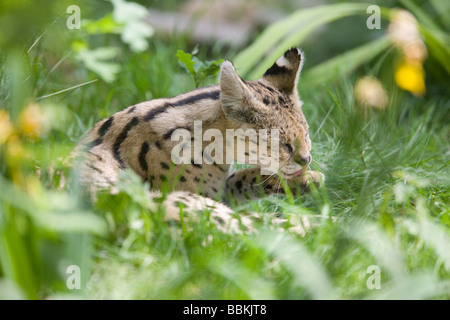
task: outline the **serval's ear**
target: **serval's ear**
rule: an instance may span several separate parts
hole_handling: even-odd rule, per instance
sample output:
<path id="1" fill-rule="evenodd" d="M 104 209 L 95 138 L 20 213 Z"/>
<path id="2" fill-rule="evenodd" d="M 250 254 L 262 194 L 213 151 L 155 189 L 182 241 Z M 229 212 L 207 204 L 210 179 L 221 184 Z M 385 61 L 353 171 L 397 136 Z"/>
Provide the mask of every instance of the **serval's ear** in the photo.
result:
<path id="1" fill-rule="evenodd" d="M 297 88 L 298 80 L 304 61 L 304 56 L 302 52 L 297 48 L 292 48 L 287 51 L 267 70 L 263 76 L 263 79 L 268 82 L 281 91 L 290 94 L 294 92 Z"/>
<path id="2" fill-rule="evenodd" d="M 251 122 L 252 115 L 255 111 L 251 103 L 254 99 L 253 95 L 250 91 L 242 78 L 237 74 L 235 69 L 231 62 L 226 61 L 221 65 L 220 78 L 220 98 L 222 109 L 227 117 L 239 122 Z"/>

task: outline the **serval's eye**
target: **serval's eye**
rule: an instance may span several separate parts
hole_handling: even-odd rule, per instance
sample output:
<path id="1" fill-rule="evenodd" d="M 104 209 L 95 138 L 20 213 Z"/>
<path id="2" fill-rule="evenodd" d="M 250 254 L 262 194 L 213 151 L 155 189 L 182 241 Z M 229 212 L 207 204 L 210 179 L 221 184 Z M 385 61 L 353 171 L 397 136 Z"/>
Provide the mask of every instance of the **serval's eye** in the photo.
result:
<path id="1" fill-rule="evenodd" d="M 293 149 L 292 145 L 288 143 L 284 145 L 285 150 L 290 154 L 292 154 L 294 150 Z"/>

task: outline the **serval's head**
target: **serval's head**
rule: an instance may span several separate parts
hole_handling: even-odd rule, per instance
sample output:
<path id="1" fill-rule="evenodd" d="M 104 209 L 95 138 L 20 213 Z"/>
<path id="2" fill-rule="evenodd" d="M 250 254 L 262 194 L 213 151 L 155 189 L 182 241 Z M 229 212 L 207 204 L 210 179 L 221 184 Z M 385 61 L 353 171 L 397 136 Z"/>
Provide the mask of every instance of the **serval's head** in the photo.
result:
<path id="1" fill-rule="evenodd" d="M 232 64 L 227 61 L 222 64 L 220 76 L 220 85 L 221 93 L 220 97 L 222 109 L 227 117 L 241 128 L 246 129 L 270 129 L 271 133 L 274 129 L 278 129 L 279 138 L 278 143 L 278 149 L 279 168 L 286 178 L 298 175 L 307 169 L 308 165 L 311 161 L 311 142 L 308 130 L 308 125 L 302 111 L 302 104 L 297 91 L 298 80 L 304 60 L 303 52 L 296 48 L 292 48 L 284 53 L 265 73 L 259 80 L 247 82 L 240 78 Z M 271 155 L 270 133 L 267 145 L 267 155 Z"/>

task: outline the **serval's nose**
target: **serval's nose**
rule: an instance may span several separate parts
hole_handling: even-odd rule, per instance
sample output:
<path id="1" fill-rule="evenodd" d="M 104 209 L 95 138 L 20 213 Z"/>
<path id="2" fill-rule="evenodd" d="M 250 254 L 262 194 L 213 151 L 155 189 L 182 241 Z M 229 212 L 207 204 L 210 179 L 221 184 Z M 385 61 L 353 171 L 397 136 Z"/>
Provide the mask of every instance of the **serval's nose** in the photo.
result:
<path id="1" fill-rule="evenodd" d="M 306 156 L 308 157 L 300 157 L 299 155 L 299 158 L 298 163 L 303 166 L 309 165 L 309 163 L 310 163 L 312 159 L 311 155 Z"/>

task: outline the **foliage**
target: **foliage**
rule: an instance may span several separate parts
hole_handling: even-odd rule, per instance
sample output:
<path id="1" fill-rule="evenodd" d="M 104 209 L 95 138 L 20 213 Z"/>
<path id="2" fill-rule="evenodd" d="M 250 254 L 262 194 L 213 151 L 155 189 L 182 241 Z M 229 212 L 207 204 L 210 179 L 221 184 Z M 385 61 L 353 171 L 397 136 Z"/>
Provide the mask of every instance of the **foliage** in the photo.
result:
<path id="1" fill-rule="evenodd" d="M 208 77 L 216 76 L 220 70 L 220 66 L 224 60 L 222 59 L 217 60 L 213 61 L 202 61 L 193 55 L 199 50 L 196 48 L 192 54 L 184 52 L 183 50 L 178 50 L 176 56 L 180 65 L 187 73 L 191 75 L 195 83 L 195 87 L 198 88 L 203 81 Z"/>
<path id="2" fill-rule="evenodd" d="M 248 47 L 239 54 L 235 59 L 236 68 L 250 79 L 257 79 L 270 67 L 273 62 L 292 46 L 300 43 L 317 28 L 334 20 L 357 14 L 365 13 L 367 5 L 365 4 L 341 3 L 343 4 L 328 5 L 320 6 L 298 11 L 293 13 L 285 19 L 275 23 L 270 26 Z"/>
<path id="3" fill-rule="evenodd" d="M 111 0 L 113 7 L 113 11 L 96 20 L 88 19 L 83 20 L 83 27 L 80 35 L 75 38 L 72 43 L 72 48 L 75 52 L 75 58 L 82 63 L 89 70 L 97 74 L 106 82 L 113 82 L 121 69 L 120 65 L 109 60 L 116 58 L 120 52 L 118 47 L 112 46 L 98 47 L 94 49 L 89 49 L 89 38 L 96 35 L 117 34 L 121 36 L 121 40 L 128 45 L 132 51 L 141 52 L 148 48 L 148 44 L 147 39 L 153 35 L 154 31 L 152 27 L 142 20 L 148 15 L 146 8 L 136 3 L 132 3 L 121 0 Z"/>
<path id="4" fill-rule="evenodd" d="M 263 73 L 285 50 L 302 42 L 318 28 L 333 21 L 357 15 L 367 15 L 367 5 L 359 3 L 339 3 L 298 10 L 284 19 L 271 25 L 248 47 L 235 57 L 235 64 L 240 71 L 251 79 L 258 79 Z M 382 8 L 379 12 L 387 19 L 391 19 L 391 24 L 388 30 L 390 37 L 383 37 L 372 42 L 353 49 L 322 63 L 305 74 L 308 80 L 325 82 L 344 76 L 351 72 L 364 63 L 370 61 L 379 54 L 398 44 L 399 39 L 393 35 L 394 24 L 395 20 L 400 20 L 398 29 L 405 27 L 405 16 L 396 19 L 398 9 Z M 450 39 L 442 27 L 435 23 L 429 14 L 409 0 L 401 2 L 416 15 L 419 22 L 417 27 L 425 40 L 432 56 L 449 75 L 450 45 Z M 409 80 L 405 78 L 418 77 L 420 82 L 424 76 L 421 65 L 423 58 L 419 64 L 409 65 L 408 73 L 402 78 L 396 77 L 398 85 L 414 93 L 422 94 L 423 88 L 416 89 L 417 86 L 403 85 Z M 409 38 L 416 27 L 413 21 L 407 30 L 402 32 L 407 34 L 401 36 Z M 403 49 L 405 52 L 411 44 L 407 42 Z M 401 71 L 401 66 L 397 67 L 397 71 Z"/>

